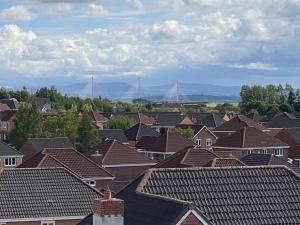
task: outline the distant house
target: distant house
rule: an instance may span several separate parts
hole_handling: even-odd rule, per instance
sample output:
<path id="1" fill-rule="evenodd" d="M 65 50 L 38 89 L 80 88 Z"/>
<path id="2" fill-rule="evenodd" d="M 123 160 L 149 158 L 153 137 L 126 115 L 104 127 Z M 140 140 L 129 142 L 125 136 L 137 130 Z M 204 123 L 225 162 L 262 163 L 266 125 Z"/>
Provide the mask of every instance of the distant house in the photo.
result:
<path id="1" fill-rule="evenodd" d="M 18 110 L 19 106 L 19 102 L 14 98 L 10 98 L 12 99 L 0 99 L 0 111 L 14 111 Z"/>
<path id="2" fill-rule="evenodd" d="M 193 139 L 194 141 L 199 147 L 211 149 L 213 144 L 215 144 L 218 138 L 217 137 L 214 133 L 205 126 L 204 126 L 194 135 Z"/>
<path id="3" fill-rule="evenodd" d="M 4 168 L 12 168 L 16 167 L 22 163 L 23 154 L 15 149 L 11 147 L 7 144 L 1 141 L 0 142 L 0 170 Z"/>
<path id="4" fill-rule="evenodd" d="M 52 106 L 52 102 L 51 104 L 50 98 L 44 98 L 36 97 L 33 99 L 33 103 L 37 108 L 41 114 L 46 116 L 49 115 L 56 115 L 57 113 L 57 112 Z"/>
<path id="5" fill-rule="evenodd" d="M 210 129 L 213 129 L 219 126 L 225 122 L 223 118 L 221 118 L 218 114 L 212 113 L 187 113 L 187 116 L 191 119 L 194 124 L 200 125 L 204 125 Z"/>
<path id="6" fill-rule="evenodd" d="M 107 140 L 93 148 L 86 153 L 86 157 L 87 156 L 99 165 L 104 168 L 116 177 L 116 178 L 109 186 L 110 189 L 116 192 L 117 191 L 134 179 L 147 169 L 151 167 L 157 163 L 147 157 L 143 154 L 138 152 L 134 149 L 115 140 Z"/>
<path id="7" fill-rule="evenodd" d="M 272 166 L 252 167 L 243 166 L 239 167 L 231 167 L 221 168 L 217 167 L 203 168 L 199 167 L 187 168 L 165 168 L 151 169 L 143 176 L 141 176 L 117 194 L 116 197 L 124 200 L 125 207 L 124 222 L 125 225 L 151 225 L 155 224 L 172 225 L 176 224 L 183 225 L 191 224 L 196 225 L 212 225 L 251 224 L 262 225 L 300 223 L 299 210 L 300 212 L 300 192 L 300 179 L 298 175 L 284 166 Z"/>
<path id="8" fill-rule="evenodd" d="M 297 118 L 291 114 L 284 112 L 276 115 L 267 122 L 266 126 L 269 128 L 275 129 L 278 128 L 300 128 L 300 118 Z"/>
<path id="9" fill-rule="evenodd" d="M 220 156 L 241 158 L 246 155 L 254 153 L 269 154 L 273 154 L 277 156 L 282 157 L 288 159 L 288 153 L 289 145 L 272 136 L 269 135 L 259 129 L 252 127 L 247 127 L 247 126 L 243 128 L 226 137 L 219 139 L 213 146 L 213 152 Z"/>
<path id="10" fill-rule="evenodd" d="M 154 168 L 178 168 L 199 167 L 219 167 L 240 166 L 244 166 L 245 164 L 235 158 L 221 158 L 210 150 L 202 148 L 186 148 L 182 150 L 168 157 L 168 158 L 161 162 L 155 165 Z"/>
<path id="11" fill-rule="evenodd" d="M 159 133 L 154 129 L 144 124 L 138 123 L 133 126 L 125 131 L 125 134 L 131 146 L 135 147 L 138 141 L 144 136 L 156 136 L 154 137 L 160 136 L 160 133 Z"/>
<path id="12" fill-rule="evenodd" d="M 93 110 L 89 112 L 89 115 L 93 123 L 96 128 L 97 129 L 102 130 L 106 128 L 107 126 L 108 118 L 107 118 L 100 113 Z"/>
<path id="13" fill-rule="evenodd" d="M 262 131 L 268 131 L 268 128 L 267 128 L 245 116 L 241 115 L 238 115 L 232 119 L 222 124 L 214 129 L 213 132 L 216 136 L 220 139 L 227 136 L 232 134 L 237 131 L 240 130 L 245 127 L 253 127 Z"/>
<path id="14" fill-rule="evenodd" d="M 123 116 L 129 118 L 133 123 L 134 124 L 142 123 L 146 125 L 150 126 L 154 123 L 154 119 L 150 117 L 143 113 L 139 112 L 121 112 L 123 113 L 118 113 L 115 115 Z"/>
<path id="15" fill-rule="evenodd" d="M 13 127 L 14 121 L 14 120 L 16 116 L 17 111 L 10 110 L 8 111 L 0 111 L 0 140 L 6 141 L 8 138 L 8 136 Z"/>
<path id="16" fill-rule="evenodd" d="M 104 141 L 107 140 L 116 140 L 124 144 L 129 144 L 129 143 L 124 131 L 121 129 L 103 129 L 98 131 L 99 138 Z"/>
<path id="17" fill-rule="evenodd" d="M 158 132 L 163 133 L 168 129 L 175 129 L 177 125 L 193 125 L 193 123 L 189 117 L 184 115 L 176 114 L 158 114 L 158 115 L 155 119 L 155 121 L 153 125 L 151 126 Z"/>
<path id="18" fill-rule="evenodd" d="M 114 180 L 114 176 L 91 160 L 76 150 L 72 148 L 68 148 L 60 149 L 57 148 L 53 149 L 49 148 L 45 148 L 45 149 L 23 163 L 18 168 L 42 168 L 63 167 L 77 176 L 90 185 L 99 189 L 103 191 L 110 182 Z"/>
<path id="19" fill-rule="evenodd" d="M 23 162 L 24 162 L 32 157 L 36 154 L 42 152 L 44 149 L 49 148 L 56 148 L 60 149 L 65 148 L 74 148 L 73 144 L 72 144 L 68 138 L 64 137 L 59 137 L 55 138 L 29 138 L 23 145 L 20 150 L 24 155 Z"/>
<path id="20" fill-rule="evenodd" d="M 145 154 L 152 159 L 157 161 L 161 161 L 181 150 L 188 147 L 194 147 L 195 143 L 192 141 L 173 131 L 168 131 L 161 135 L 157 137 L 149 136 L 145 136 L 140 139 L 136 146 L 137 151 L 141 152 Z"/>
<path id="21" fill-rule="evenodd" d="M 91 187 L 76 176 L 63 168 L 52 168 L 40 169 L 7 169 L 0 171 L 0 224 L 29 225 L 76 225 L 81 220 L 89 214 L 93 201 L 102 197 L 99 192 Z"/>
<path id="22" fill-rule="evenodd" d="M 279 166 L 285 166 L 289 168 L 295 172 L 300 175 L 300 168 L 288 162 L 288 161 L 276 156 L 273 154 L 249 154 L 251 155 L 247 155 L 242 158 L 240 160 L 248 166 L 265 166 L 270 165 L 270 166 L 274 165 Z"/>

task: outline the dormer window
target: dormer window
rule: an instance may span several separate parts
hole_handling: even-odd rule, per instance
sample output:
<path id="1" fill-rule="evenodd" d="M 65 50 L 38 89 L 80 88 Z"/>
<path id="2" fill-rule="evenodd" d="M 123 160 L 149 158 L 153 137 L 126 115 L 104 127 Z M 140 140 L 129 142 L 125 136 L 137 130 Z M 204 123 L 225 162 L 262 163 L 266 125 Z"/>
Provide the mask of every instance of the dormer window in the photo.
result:
<path id="1" fill-rule="evenodd" d="M 16 158 L 11 157 L 9 158 L 5 158 L 5 166 L 16 166 Z"/>
<path id="2" fill-rule="evenodd" d="M 197 146 L 201 146 L 201 139 L 196 139 L 196 142 Z"/>
<path id="3" fill-rule="evenodd" d="M 206 146 L 212 146 L 212 140 L 213 139 L 210 138 L 206 139 Z"/>
<path id="4" fill-rule="evenodd" d="M 281 148 L 277 149 L 275 149 L 275 155 L 278 156 L 283 156 L 283 149 Z"/>

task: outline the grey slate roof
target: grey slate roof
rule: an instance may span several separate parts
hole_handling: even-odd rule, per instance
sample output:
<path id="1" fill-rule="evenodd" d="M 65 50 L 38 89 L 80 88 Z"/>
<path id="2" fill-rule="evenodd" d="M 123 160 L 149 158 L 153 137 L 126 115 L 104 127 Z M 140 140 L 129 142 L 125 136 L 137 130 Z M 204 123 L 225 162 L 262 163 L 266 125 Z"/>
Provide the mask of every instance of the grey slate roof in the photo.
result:
<path id="1" fill-rule="evenodd" d="M 140 124 L 136 124 L 127 130 L 125 131 L 125 135 L 126 135 L 128 140 L 130 140 L 134 141 L 139 140 L 144 136 L 156 136 L 154 137 L 160 136 L 160 133 L 157 132 L 152 128 L 144 124 L 138 123 Z"/>
<path id="2" fill-rule="evenodd" d="M 22 153 L 11 147 L 7 144 L 1 141 L 0 142 L 0 157 L 13 156 L 17 156 L 22 157 L 23 155 Z"/>
<path id="3" fill-rule="evenodd" d="M 300 119 L 288 113 L 284 112 L 276 115 L 267 122 L 267 127 L 272 128 L 289 128 L 300 127 Z"/>
<path id="4" fill-rule="evenodd" d="M 39 152 L 44 150 L 46 148 L 74 148 L 74 147 L 68 138 L 64 137 L 57 137 L 55 138 L 32 138 L 28 139 L 35 147 Z"/>
<path id="5" fill-rule="evenodd" d="M 102 129 L 104 130 L 99 130 L 98 135 L 99 133 L 99 138 L 102 139 L 116 140 L 122 143 L 128 143 L 128 140 L 123 130 L 121 129 Z"/>
<path id="6" fill-rule="evenodd" d="M 101 197 L 100 193 L 90 187 L 82 181 L 62 168 L 55 168 L 51 169 L 17 169 L 3 170 L 0 174 L 0 219 L 21 219 L 30 218 L 53 217 L 80 216 L 85 217 L 90 213 L 91 205 L 94 199 Z"/>
<path id="7" fill-rule="evenodd" d="M 185 115 L 175 114 L 161 114 L 155 117 L 155 124 L 154 122 L 153 126 L 170 127 L 174 127 L 178 124 L 186 117 Z"/>
<path id="8" fill-rule="evenodd" d="M 214 113 L 187 113 L 187 116 L 192 120 L 194 124 L 205 125 L 205 126 L 210 128 L 214 128 L 219 126 L 225 122 L 220 116 Z"/>
<path id="9" fill-rule="evenodd" d="M 298 142 L 299 145 L 300 143 L 300 127 L 295 127 L 297 128 L 286 128 L 286 130 L 294 139 L 294 140 Z"/>
<path id="10" fill-rule="evenodd" d="M 240 159 L 240 160 L 248 166 L 258 166 L 271 165 L 286 166 L 300 175 L 300 168 L 292 164 L 281 158 L 271 154 L 250 154 L 246 156 Z"/>
<path id="11" fill-rule="evenodd" d="M 12 98 L 10 99 L 0 99 L 0 103 L 7 105 L 10 109 L 11 110 L 17 110 L 19 107 L 19 103 L 16 99 Z"/>
<path id="12" fill-rule="evenodd" d="M 276 166 L 268 167 L 247 167 L 220 168 L 195 168 L 173 169 L 153 169 L 148 172 L 141 181 L 137 191 L 148 195 L 160 197 L 165 197 L 187 201 L 195 203 L 203 214 L 215 225 L 293 225 L 300 224 L 300 177 L 286 167 L 280 167 Z M 146 210 L 152 211 L 151 206 Z"/>

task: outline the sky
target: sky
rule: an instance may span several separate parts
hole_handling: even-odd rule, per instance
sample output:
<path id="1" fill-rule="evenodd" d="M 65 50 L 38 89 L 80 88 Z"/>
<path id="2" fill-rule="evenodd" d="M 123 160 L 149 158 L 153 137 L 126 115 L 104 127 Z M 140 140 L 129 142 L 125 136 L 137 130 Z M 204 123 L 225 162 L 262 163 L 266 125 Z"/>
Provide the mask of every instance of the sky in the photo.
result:
<path id="1" fill-rule="evenodd" d="M 247 84 L 289 83 L 300 89 L 299 64 L 300 54 L 300 0 L 158 0 L 45 0 L 0 0 L 0 86 L 11 87 L 26 85 L 62 85 L 85 81 L 92 76 L 98 82 L 134 82 L 139 76 L 144 83 L 151 85 L 163 83 L 182 82 L 205 83 L 229 86 Z"/>

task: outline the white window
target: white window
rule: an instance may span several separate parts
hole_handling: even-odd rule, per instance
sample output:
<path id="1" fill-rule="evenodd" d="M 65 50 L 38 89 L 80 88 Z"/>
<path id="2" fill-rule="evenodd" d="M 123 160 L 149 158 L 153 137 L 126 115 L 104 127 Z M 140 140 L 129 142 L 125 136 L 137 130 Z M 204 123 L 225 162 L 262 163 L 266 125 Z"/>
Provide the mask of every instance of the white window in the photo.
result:
<path id="1" fill-rule="evenodd" d="M 42 220 L 41 225 L 55 225 L 55 221 L 43 221 Z"/>
<path id="2" fill-rule="evenodd" d="M 6 134 L 3 134 L 3 140 L 6 140 Z"/>
<path id="3" fill-rule="evenodd" d="M 247 151 L 248 156 L 249 155 L 253 153 L 254 151 L 251 149 Z"/>
<path id="4" fill-rule="evenodd" d="M 213 139 L 210 138 L 206 139 L 206 146 L 212 146 L 212 140 Z"/>
<path id="5" fill-rule="evenodd" d="M 275 155 L 278 156 L 283 156 L 283 149 L 275 149 Z"/>
<path id="6" fill-rule="evenodd" d="M 263 149 L 263 154 L 267 154 L 268 153 L 267 149 Z"/>
<path id="7" fill-rule="evenodd" d="M 201 139 L 196 139 L 196 144 L 199 146 L 201 146 Z"/>
<path id="8" fill-rule="evenodd" d="M 5 158 L 5 166 L 16 166 L 16 158 Z"/>
<path id="9" fill-rule="evenodd" d="M 93 187 L 97 186 L 96 185 L 96 181 L 92 180 L 88 180 L 90 181 L 86 181 L 88 182 L 86 183 Z"/>
<path id="10" fill-rule="evenodd" d="M 5 121 L 0 121 L 0 129 L 7 129 L 7 122 Z"/>

